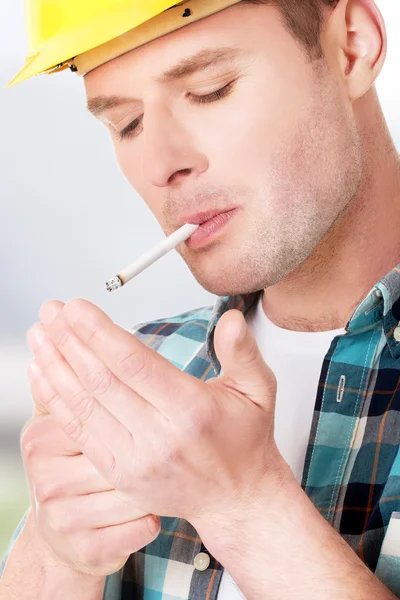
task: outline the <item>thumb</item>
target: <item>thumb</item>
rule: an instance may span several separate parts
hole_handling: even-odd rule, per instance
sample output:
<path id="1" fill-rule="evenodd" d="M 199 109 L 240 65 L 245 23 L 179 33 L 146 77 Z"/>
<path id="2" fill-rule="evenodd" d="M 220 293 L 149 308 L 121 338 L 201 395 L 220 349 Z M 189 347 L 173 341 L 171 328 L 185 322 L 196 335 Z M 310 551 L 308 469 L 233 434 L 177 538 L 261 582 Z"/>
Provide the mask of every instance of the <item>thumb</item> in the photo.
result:
<path id="1" fill-rule="evenodd" d="M 216 327 L 214 338 L 214 347 L 223 371 L 220 381 L 243 394 L 253 402 L 265 408 L 274 408 L 277 385 L 275 376 L 269 366 L 265 363 L 252 332 L 249 328 L 243 315 L 239 310 L 234 309 L 226 312 L 220 319 Z"/>

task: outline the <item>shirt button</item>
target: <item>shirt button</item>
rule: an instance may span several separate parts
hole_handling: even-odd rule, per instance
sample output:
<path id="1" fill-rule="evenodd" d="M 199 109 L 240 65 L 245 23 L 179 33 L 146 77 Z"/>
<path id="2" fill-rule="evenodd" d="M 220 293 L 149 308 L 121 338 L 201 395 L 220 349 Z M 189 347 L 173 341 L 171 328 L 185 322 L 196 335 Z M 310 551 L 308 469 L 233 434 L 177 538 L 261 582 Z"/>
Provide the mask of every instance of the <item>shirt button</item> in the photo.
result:
<path id="1" fill-rule="evenodd" d="M 400 325 L 398 325 L 394 331 L 394 339 L 397 341 L 395 342 L 400 342 Z"/>
<path id="2" fill-rule="evenodd" d="M 209 555 L 205 553 L 201 552 L 195 557 L 194 562 L 195 569 L 200 571 L 204 571 L 209 567 L 211 560 Z"/>

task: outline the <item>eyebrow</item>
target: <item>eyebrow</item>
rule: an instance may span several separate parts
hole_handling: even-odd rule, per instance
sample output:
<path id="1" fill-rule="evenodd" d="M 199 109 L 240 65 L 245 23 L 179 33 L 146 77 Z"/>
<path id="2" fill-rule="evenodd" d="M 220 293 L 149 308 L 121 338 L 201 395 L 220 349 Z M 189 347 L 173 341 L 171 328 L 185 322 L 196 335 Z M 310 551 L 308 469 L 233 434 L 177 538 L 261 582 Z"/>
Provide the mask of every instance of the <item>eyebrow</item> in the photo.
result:
<path id="1" fill-rule="evenodd" d="M 88 100 L 87 106 L 87 110 L 95 116 L 98 116 L 110 109 L 126 104 L 131 103 L 135 101 L 135 99 L 127 97 L 115 95 L 110 96 L 98 96 Z"/>
<path id="2" fill-rule="evenodd" d="M 218 48 L 204 49 L 192 56 L 184 58 L 183 60 L 156 79 L 157 83 L 164 83 L 180 79 L 199 71 L 204 70 L 211 66 L 225 62 L 231 62 L 244 51 L 235 48 Z"/>
<path id="3" fill-rule="evenodd" d="M 192 74 L 206 69 L 209 67 L 225 62 L 231 62 L 244 52 L 236 48 L 225 48 L 218 48 L 204 49 L 192 56 L 187 57 L 155 79 L 156 83 L 166 83 L 184 78 Z M 87 110 L 95 116 L 97 116 L 110 109 L 129 103 L 137 101 L 136 99 L 124 96 L 114 95 L 110 96 L 99 96 L 89 99 L 87 105 Z"/>

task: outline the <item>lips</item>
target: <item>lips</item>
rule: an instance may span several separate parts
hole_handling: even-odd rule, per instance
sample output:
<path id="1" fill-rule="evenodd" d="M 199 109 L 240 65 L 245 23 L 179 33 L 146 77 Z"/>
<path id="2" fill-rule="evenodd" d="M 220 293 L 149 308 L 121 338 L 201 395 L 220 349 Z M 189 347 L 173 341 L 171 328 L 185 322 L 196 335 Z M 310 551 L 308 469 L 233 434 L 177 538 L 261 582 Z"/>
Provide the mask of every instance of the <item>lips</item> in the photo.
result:
<path id="1" fill-rule="evenodd" d="M 212 218 L 200 224 L 200 226 L 185 242 L 188 247 L 193 249 L 203 247 L 211 243 L 218 235 L 222 234 L 223 230 L 227 228 L 229 223 L 239 211 L 234 209 L 226 212 L 218 213 Z"/>
<path id="2" fill-rule="evenodd" d="M 185 216 L 181 221 L 180 227 L 187 223 L 194 224 L 202 224 L 208 221 L 221 214 L 225 213 L 230 212 L 237 207 L 229 207 L 231 208 L 216 209 L 204 212 L 194 214 Z"/>

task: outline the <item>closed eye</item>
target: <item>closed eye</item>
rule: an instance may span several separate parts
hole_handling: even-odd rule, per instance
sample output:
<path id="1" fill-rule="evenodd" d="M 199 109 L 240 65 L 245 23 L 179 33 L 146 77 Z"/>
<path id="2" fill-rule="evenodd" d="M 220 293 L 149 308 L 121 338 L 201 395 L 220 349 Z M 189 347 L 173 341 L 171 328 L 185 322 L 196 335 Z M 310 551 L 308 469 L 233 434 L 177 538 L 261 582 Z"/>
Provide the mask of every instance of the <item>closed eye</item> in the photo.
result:
<path id="1" fill-rule="evenodd" d="M 128 137 L 131 137 L 131 133 L 137 135 L 137 130 L 140 124 L 143 119 L 143 115 L 135 119 L 125 128 L 122 131 L 118 132 L 118 137 L 122 140 Z"/>
<path id="2" fill-rule="evenodd" d="M 216 91 L 206 95 L 196 95 L 189 92 L 188 96 L 193 104 L 205 104 L 215 102 L 228 96 L 237 80 L 234 80 Z M 140 131 L 139 127 L 143 119 L 143 115 L 142 115 L 131 122 L 128 126 L 118 133 L 118 137 L 122 140 L 132 137 L 136 137 Z"/>
<path id="3" fill-rule="evenodd" d="M 235 83 L 235 81 L 233 81 L 216 91 L 212 93 L 206 95 L 200 96 L 195 95 L 191 93 L 188 95 L 193 103 L 201 104 L 214 102 L 221 99 L 225 97 L 229 94 Z"/>

